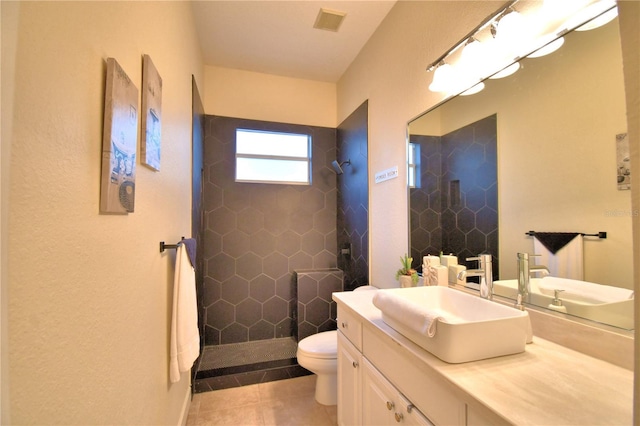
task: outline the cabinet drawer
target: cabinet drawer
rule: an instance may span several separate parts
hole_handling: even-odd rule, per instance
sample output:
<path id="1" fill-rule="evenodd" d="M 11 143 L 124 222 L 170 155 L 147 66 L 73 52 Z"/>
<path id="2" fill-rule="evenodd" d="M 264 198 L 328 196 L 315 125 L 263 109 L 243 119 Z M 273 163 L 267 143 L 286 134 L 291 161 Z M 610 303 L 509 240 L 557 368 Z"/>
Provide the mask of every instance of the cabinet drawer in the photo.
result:
<path id="1" fill-rule="evenodd" d="M 451 388 L 444 380 L 436 376 L 435 372 L 431 371 L 416 357 L 391 338 L 381 332 L 377 332 L 366 327 L 363 338 L 364 356 L 371 361 L 386 378 L 390 381 L 429 419 L 436 425 L 464 425 L 466 421 L 466 405 L 456 397 Z"/>
<path id="2" fill-rule="evenodd" d="M 362 351 L 362 321 L 355 315 L 338 306 L 337 315 L 337 327 L 349 340 L 358 350 Z"/>

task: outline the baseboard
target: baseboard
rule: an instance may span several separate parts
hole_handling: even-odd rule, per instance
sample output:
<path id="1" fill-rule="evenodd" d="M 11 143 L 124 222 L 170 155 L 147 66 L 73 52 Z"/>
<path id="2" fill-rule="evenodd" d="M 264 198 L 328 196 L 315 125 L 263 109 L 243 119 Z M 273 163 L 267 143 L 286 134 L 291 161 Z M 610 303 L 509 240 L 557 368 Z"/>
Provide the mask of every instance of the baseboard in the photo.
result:
<path id="1" fill-rule="evenodd" d="M 184 401 L 183 402 L 182 409 L 180 415 L 178 426 L 186 426 L 190 407 L 191 401 L 191 387 L 188 387 L 186 392 Z"/>

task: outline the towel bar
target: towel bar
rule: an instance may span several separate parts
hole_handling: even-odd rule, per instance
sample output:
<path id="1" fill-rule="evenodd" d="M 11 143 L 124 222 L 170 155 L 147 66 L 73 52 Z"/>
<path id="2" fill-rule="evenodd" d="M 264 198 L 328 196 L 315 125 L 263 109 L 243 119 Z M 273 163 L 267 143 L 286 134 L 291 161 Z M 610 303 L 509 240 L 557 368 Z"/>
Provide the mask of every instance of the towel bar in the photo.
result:
<path id="1" fill-rule="evenodd" d="M 160 249 L 160 253 L 164 252 L 166 248 L 167 249 L 177 249 L 177 248 L 179 245 L 179 243 L 175 244 L 165 244 L 164 240 L 159 243 Z M 185 238 L 186 237 L 182 237 L 181 240 L 184 240 Z"/>
<path id="2" fill-rule="evenodd" d="M 601 239 L 606 239 L 607 237 L 607 232 L 599 231 L 601 232 L 591 234 L 583 233 L 576 233 L 584 236 L 590 236 L 597 237 Z M 525 233 L 525 235 L 532 236 L 536 235 L 536 231 L 529 231 Z"/>

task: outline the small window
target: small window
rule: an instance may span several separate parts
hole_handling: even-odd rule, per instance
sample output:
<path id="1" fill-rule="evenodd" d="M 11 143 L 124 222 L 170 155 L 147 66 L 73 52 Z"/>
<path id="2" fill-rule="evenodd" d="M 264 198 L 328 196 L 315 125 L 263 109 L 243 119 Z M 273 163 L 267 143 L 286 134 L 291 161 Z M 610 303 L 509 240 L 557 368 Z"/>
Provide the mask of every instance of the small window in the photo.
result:
<path id="1" fill-rule="evenodd" d="M 408 184 L 409 188 L 418 188 L 421 186 L 420 177 L 420 145 L 415 143 L 409 143 L 408 156 Z"/>
<path id="2" fill-rule="evenodd" d="M 242 129 L 236 129 L 236 182 L 245 182 L 273 183 L 284 184 L 311 184 L 311 135 L 272 132 Z"/>

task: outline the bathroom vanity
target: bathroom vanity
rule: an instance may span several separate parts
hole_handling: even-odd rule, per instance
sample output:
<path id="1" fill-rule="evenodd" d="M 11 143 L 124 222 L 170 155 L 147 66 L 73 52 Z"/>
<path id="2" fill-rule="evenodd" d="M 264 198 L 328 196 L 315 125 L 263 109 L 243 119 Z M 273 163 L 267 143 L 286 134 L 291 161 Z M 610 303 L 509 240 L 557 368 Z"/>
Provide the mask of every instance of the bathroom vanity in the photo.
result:
<path id="1" fill-rule="evenodd" d="M 390 425 L 394 424 L 425 425 L 475 425 L 524 424 L 539 425 L 632 424 L 633 372 L 538 337 L 534 326 L 534 338 L 523 353 L 458 364 L 445 363 L 384 323 L 380 311 L 372 303 L 375 291 L 333 293 L 338 309 L 338 425 Z"/>

